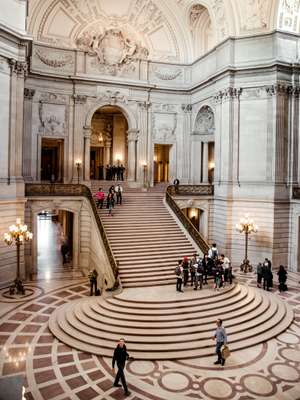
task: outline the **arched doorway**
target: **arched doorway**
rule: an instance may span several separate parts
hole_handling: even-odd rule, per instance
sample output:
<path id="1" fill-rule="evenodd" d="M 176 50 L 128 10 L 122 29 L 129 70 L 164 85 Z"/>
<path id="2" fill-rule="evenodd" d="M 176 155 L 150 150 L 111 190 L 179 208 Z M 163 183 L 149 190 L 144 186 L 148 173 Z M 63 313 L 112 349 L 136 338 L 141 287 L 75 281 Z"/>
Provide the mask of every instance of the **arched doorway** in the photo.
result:
<path id="1" fill-rule="evenodd" d="M 72 271 L 73 263 L 74 213 L 64 210 L 51 210 L 47 209 L 38 213 L 37 218 L 37 267 L 35 273 L 37 279 L 48 279 L 59 278 L 61 274 L 68 271 Z"/>
<path id="2" fill-rule="evenodd" d="M 121 173 L 123 170 L 123 176 L 125 179 L 128 162 L 128 154 L 127 139 L 128 123 L 126 117 L 119 107 L 111 105 L 100 107 L 93 115 L 91 123 L 91 136 L 90 159 L 90 179 L 93 180 L 112 179 L 113 177 L 111 172 L 114 171 L 113 167 L 115 167 L 115 178 L 121 179 L 122 175 Z"/>

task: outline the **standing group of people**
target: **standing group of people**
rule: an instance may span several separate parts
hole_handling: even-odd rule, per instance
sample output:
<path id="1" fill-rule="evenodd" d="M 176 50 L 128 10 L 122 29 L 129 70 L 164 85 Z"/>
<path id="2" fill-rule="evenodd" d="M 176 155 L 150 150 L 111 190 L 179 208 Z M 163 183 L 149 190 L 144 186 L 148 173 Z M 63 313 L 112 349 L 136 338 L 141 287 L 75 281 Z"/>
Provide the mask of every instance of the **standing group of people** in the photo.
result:
<path id="1" fill-rule="evenodd" d="M 219 290 L 221 287 L 225 287 L 227 283 L 232 284 L 233 275 L 232 274 L 232 267 L 229 259 L 223 253 L 219 257 L 219 253 L 215 243 L 213 244 L 206 255 L 202 258 L 195 253 L 192 258 L 184 257 L 183 260 L 179 260 L 175 272 L 177 278 L 176 285 L 176 290 L 183 293 L 182 286 L 186 287 L 190 281 L 190 286 L 194 286 L 194 290 L 200 289 L 207 284 L 208 275 L 214 277 L 214 286 L 215 290 Z"/>
<path id="2" fill-rule="evenodd" d="M 119 180 L 123 181 L 124 179 L 125 172 L 125 168 L 122 163 L 121 165 L 107 165 L 106 168 L 106 180 Z"/>
<path id="3" fill-rule="evenodd" d="M 95 194 L 97 208 L 98 208 L 102 209 L 104 205 L 105 199 L 106 197 L 106 207 L 108 210 L 109 215 L 112 216 L 112 211 L 116 203 L 117 205 L 122 205 L 123 193 L 123 187 L 122 187 L 119 182 L 116 186 L 112 185 L 109 189 L 107 196 L 105 194 L 101 187 L 98 190 Z"/>
<path id="4" fill-rule="evenodd" d="M 266 257 L 263 263 L 258 263 L 256 271 L 257 277 L 257 287 L 263 287 L 263 289 L 269 291 L 273 286 L 273 278 L 272 265 L 271 261 L 267 258 Z M 287 272 L 283 265 L 280 265 L 278 272 L 277 271 L 279 286 L 279 292 L 287 290 L 287 284 L 286 286 L 287 276 Z"/>

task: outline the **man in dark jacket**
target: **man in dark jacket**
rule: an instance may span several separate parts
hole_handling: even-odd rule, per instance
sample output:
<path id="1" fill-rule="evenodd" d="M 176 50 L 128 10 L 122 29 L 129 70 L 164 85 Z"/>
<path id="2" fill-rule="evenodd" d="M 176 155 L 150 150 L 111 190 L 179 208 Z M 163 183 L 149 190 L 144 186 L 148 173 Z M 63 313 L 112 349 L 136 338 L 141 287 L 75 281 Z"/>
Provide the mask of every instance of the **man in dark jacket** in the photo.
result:
<path id="1" fill-rule="evenodd" d="M 116 387 L 120 387 L 119 380 L 121 379 L 122 384 L 124 389 L 125 395 L 129 395 L 130 393 L 128 390 L 126 381 L 124 373 L 124 370 L 126 362 L 129 358 L 129 354 L 127 352 L 125 343 L 123 338 L 122 337 L 119 341 L 117 346 L 114 351 L 112 362 L 112 368 L 114 373 L 115 371 L 115 362 L 117 365 L 118 369 L 117 373 L 115 377 L 114 386 Z"/>

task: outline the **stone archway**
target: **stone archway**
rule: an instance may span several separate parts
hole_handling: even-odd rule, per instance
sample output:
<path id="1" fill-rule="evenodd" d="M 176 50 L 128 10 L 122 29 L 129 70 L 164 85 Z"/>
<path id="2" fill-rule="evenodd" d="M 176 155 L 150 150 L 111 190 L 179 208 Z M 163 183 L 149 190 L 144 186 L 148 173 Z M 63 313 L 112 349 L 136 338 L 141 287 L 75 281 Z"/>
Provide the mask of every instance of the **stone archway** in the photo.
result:
<path id="1" fill-rule="evenodd" d="M 213 183 L 214 179 L 215 161 L 214 149 L 215 137 L 215 118 L 214 113 L 211 107 L 207 105 L 203 105 L 197 113 L 191 138 L 192 146 L 191 162 L 192 182 L 196 184 L 201 183 Z"/>
<path id="2" fill-rule="evenodd" d="M 137 142 L 138 138 L 137 119 L 133 112 L 123 103 L 116 101 L 105 102 L 101 101 L 93 105 L 86 117 L 85 122 L 86 124 L 85 129 L 91 132 L 89 149 L 95 147 L 102 148 L 99 154 L 94 157 L 102 160 L 96 166 L 96 172 L 91 170 L 89 177 L 91 179 L 99 178 L 106 179 L 106 171 L 104 167 L 101 174 L 102 166 L 123 164 L 125 168 L 125 174 L 128 181 L 136 181 L 137 173 Z M 89 157 L 89 167 L 93 167 L 93 159 Z M 99 118 L 98 127 L 95 121 L 97 114 Z M 96 143 L 98 139 L 100 142 Z M 91 175 L 97 176 L 95 178 Z M 100 170 L 97 170 L 100 166 Z"/>

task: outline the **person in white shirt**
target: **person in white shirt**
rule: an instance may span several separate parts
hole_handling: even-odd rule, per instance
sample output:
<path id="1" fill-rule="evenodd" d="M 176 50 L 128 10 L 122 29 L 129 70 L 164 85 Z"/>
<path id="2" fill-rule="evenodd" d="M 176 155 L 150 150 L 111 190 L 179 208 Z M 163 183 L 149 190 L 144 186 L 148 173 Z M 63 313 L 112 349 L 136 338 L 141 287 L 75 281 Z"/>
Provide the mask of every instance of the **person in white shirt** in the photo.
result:
<path id="1" fill-rule="evenodd" d="M 210 249 L 209 247 L 208 253 L 208 257 L 215 261 L 219 258 L 218 257 L 219 253 L 217 248 L 216 243 L 213 243 L 211 247 Z"/>
<path id="2" fill-rule="evenodd" d="M 123 205 L 122 204 L 122 196 L 123 190 L 122 186 L 118 183 L 116 187 L 115 186 L 115 191 L 117 199 L 117 204 Z"/>
<path id="3" fill-rule="evenodd" d="M 224 287 L 225 287 L 227 282 L 229 281 L 230 265 L 231 264 L 229 259 L 227 256 L 226 258 L 224 254 L 221 254 L 221 260 L 224 270 Z"/>

